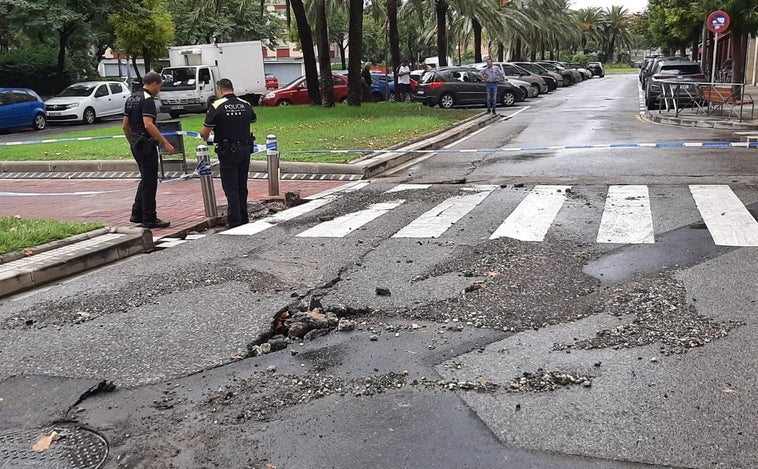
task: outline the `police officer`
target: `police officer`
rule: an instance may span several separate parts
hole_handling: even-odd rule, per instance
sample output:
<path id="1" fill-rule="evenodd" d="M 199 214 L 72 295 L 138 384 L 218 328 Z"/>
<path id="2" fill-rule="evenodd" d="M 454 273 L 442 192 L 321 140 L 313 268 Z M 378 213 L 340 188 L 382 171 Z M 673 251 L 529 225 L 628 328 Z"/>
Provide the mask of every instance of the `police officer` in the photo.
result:
<path id="1" fill-rule="evenodd" d="M 162 134 L 155 124 L 157 114 L 155 98 L 162 85 L 162 79 L 159 73 L 153 72 L 148 72 L 143 79 L 143 88 L 133 93 L 126 101 L 123 120 L 123 132 L 130 144 L 132 154 L 138 164 L 141 177 L 132 207 L 130 221 L 148 228 L 164 228 L 169 226 L 170 222 L 158 219 L 156 209 L 156 197 L 158 178 L 159 157 L 157 144 L 161 143 L 170 155 L 174 153 L 174 148 Z"/>
<path id="2" fill-rule="evenodd" d="M 227 201 L 227 219 L 228 227 L 232 228 L 249 222 L 247 207 L 248 190 L 247 186 L 251 152 L 254 140 L 250 124 L 256 122 L 257 118 L 250 103 L 237 97 L 234 93 L 233 84 L 229 79 L 223 78 L 216 82 L 218 99 L 209 107 L 203 127 L 200 134 L 203 139 L 209 140 L 210 132 L 214 132 L 214 142 L 219 159 L 221 182 Z"/>

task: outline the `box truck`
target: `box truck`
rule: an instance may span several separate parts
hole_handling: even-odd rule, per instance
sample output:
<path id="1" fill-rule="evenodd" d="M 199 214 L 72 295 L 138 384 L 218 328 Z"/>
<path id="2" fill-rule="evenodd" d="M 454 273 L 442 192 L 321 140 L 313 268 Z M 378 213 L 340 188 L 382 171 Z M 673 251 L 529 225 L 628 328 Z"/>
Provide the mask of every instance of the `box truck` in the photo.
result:
<path id="1" fill-rule="evenodd" d="M 205 112 L 215 99 L 216 82 L 223 77 L 231 80 L 237 96 L 253 95 L 257 97 L 266 91 L 261 41 L 247 41 L 243 42 L 190 45 L 169 47 L 169 66 L 164 68 L 161 72 L 164 82 L 158 98 L 160 112 L 168 113 L 175 118 L 182 114 Z"/>

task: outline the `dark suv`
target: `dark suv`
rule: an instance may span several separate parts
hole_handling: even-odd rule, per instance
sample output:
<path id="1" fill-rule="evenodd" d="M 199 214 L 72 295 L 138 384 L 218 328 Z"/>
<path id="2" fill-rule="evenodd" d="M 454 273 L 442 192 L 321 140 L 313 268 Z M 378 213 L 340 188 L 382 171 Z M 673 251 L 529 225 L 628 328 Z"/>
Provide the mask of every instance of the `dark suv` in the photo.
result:
<path id="1" fill-rule="evenodd" d="M 676 94 L 678 105 L 688 105 L 696 98 L 695 83 L 705 81 L 706 78 L 699 64 L 688 60 L 674 58 L 656 60 L 645 82 L 645 103 L 649 111 L 663 107 L 661 99 L 665 82 L 673 83 L 672 92 Z"/>
<path id="2" fill-rule="evenodd" d="M 429 106 L 438 105 L 443 108 L 450 108 L 457 105 L 486 105 L 486 83 L 477 69 L 466 67 L 448 67 L 435 69 L 424 74 L 417 85 L 414 96 L 414 100 Z M 516 103 L 524 100 L 525 96 L 522 90 L 506 81 L 498 84 L 497 103 L 503 106 L 512 106 Z"/>
<path id="3" fill-rule="evenodd" d="M 592 72 L 593 76 L 597 76 L 598 77 L 603 78 L 605 74 L 604 68 L 601 62 L 588 62 L 587 66 L 586 68 L 590 71 Z"/>

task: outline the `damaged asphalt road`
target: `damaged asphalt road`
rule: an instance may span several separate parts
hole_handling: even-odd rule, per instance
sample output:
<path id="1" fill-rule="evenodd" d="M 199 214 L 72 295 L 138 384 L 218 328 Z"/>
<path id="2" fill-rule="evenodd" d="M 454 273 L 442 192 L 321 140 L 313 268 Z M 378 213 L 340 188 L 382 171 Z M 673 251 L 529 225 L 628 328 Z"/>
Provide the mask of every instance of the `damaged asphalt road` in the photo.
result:
<path id="1" fill-rule="evenodd" d="M 758 468 L 755 352 L 758 249 L 715 246 L 696 207 L 687 184 L 727 184 L 747 207 L 758 201 L 755 160 L 736 150 L 727 153 L 667 148 L 605 151 L 547 151 L 532 155 L 513 153 L 444 153 L 334 199 L 319 209 L 251 236 L 212 235 L 168 249 L 135 257 L 47 288 L 3 301 L 0 310 L 0 458 L 30 461 L 65 448 L 76 454 L 89 431 L 91 453 L 99 451 L 96 435 L 107 441 L 106 468 L 628 468 L 641 467 Z M 635 76 L 610 76 L 534 102 L 512 121 L 498 121 L 457 146 L 466 148 L 531 145 L 707 139 L 722 136 L 710 131 L 654 127 L 640 121 Z M 649 187 L 655 244 L 600 244 L 596 240 L 610 185 L 643 184 Z M 571 184 L 544 242 L 488 238 L 532 189 L 534 184 Z M 449 199 L 492 190 L 438 238 L 392 238 L 396 232 Z M 396 207 L 343 237 L 297 236 L 323 222 L 400 200 Z M 433 182 L 427 189 L 386 193 L 399 183 Z M 45 438 L 50 449 L 34 453 L 32 446 Z M 592 102 L 591 118 L 576 112 Z M 537 110 L 550 107 L 550 123 Z"/>

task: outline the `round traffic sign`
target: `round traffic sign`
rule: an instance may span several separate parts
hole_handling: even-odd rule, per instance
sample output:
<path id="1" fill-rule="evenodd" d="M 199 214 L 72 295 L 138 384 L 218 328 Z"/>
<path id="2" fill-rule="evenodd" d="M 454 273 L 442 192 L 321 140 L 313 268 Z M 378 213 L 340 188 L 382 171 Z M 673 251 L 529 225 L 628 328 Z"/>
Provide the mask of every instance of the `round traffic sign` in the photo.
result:
<path id="1" fill-rule="evenodd" d="M 727 32 L 730 24 L 730 19 L 729 14 L 721 10 L 718 10 L 711 13 L 708 17 L 706 23 L 709 30 L 715 34 Z"/>

